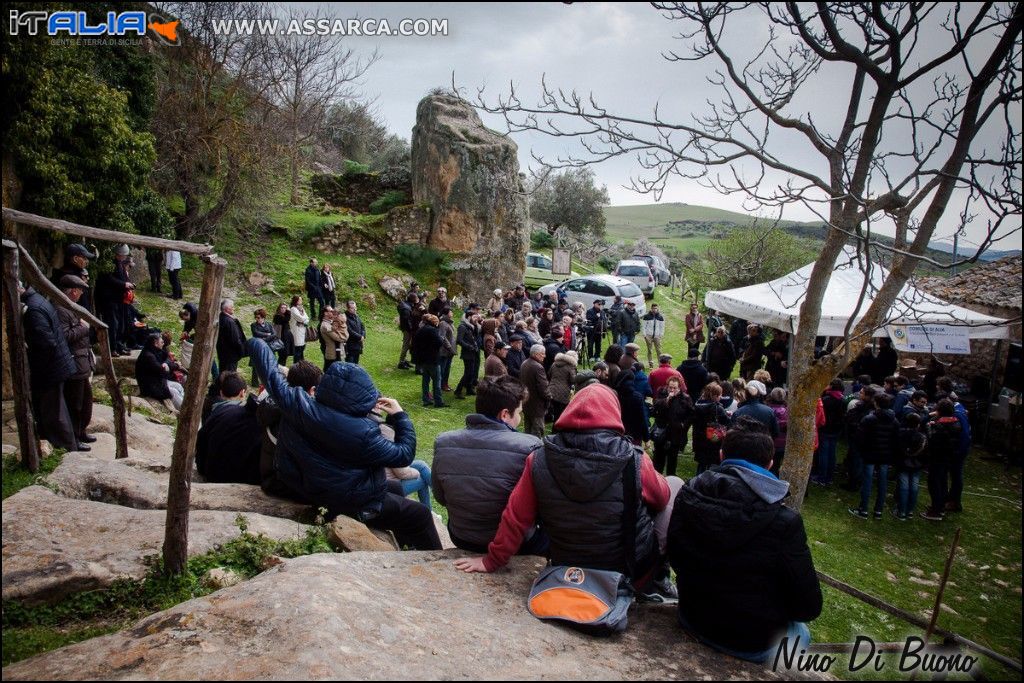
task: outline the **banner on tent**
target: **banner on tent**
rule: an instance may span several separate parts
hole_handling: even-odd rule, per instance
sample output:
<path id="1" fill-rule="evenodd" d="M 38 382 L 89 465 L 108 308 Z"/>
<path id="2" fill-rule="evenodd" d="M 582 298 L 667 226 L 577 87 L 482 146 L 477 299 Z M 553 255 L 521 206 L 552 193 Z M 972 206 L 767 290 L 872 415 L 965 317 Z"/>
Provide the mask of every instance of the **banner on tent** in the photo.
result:
<path id="1" fill-rule="evenodd" d="M 967 327 L 948 325 L 888 325 L 887 330 L 895 349 L 902 352 L 921 353 L 952 354 L 967 355 L 971 353 L 969 331 Z"/>

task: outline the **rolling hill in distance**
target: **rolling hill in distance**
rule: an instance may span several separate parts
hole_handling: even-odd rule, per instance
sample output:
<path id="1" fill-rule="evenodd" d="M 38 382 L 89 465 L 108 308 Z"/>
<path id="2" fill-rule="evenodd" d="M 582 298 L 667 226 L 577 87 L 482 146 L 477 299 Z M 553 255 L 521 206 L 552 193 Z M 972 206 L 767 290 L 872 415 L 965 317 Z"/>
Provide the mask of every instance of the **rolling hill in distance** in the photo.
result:
<path id="1" fill-rule="evenodd" d="M 713 240 L 711 232 L 733 227 L 748 226 L 758 221 L 765 226 L 770 220 L 732 211 L 710 207 L 675 202 L 669 203 L 616 206 L 605 206 L 606 234 L 610 241 L 624 240 L 629 241 L 643 236 L 660 245 L 676 247 L 685 252 L 703 251 Z M 823 233 L 820 223 L 812 222 L 780 221 L 779 227 L 800 237 L 820 240 Z M 952 244 L 934 242 L 929 245 L 930 256 L 939 260 L 952 254 Z M 1020 250 L 1001 251 L 989 250 L 980 258 L 985 262 L 1008 256 L 1021 254 Z M 966 256 L 968 247 L 961 245 L 960 256 Z"/>

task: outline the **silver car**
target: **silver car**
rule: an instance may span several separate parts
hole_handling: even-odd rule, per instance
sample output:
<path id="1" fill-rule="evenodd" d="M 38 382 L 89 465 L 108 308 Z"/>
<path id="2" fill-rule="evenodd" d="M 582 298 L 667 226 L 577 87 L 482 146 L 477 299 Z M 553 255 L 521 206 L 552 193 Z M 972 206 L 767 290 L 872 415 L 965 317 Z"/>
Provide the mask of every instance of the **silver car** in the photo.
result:
<path id="1" fill-rule="evenodd" d="M 646 261 L 640 260 L 626 259 L 619 262 L 613 274 L 631 281 L 638 286 L 647 298 L 653 297 L 654 291 L 656 284 L 654 273 L 648 265 Z"/>
<path id="2" fill-rule="evenodd" d="M 604 299 L 606 306 L 611 306 L 614 301 L 615 296 L 622 296 L 623 302 L 632 300 L 639 315 L 644 315 L 646 310 L 644 294 L 637 285 L 623 278 L 604 274 L 595 274 L 570 279 L 562 282 L 545 285 L 539 289 L 545 295 L 557 290 L 562 293 L 571 306 L 578 301 L 583 302 L 585 308 L 590 308 L 597 299 Z"/>

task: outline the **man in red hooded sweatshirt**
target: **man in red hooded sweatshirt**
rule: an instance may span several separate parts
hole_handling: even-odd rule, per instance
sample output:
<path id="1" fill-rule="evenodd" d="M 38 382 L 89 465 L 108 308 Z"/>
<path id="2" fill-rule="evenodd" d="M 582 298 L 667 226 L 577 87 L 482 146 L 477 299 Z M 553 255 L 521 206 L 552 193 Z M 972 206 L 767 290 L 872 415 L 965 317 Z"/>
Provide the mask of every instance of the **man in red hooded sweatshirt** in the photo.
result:
<path id="1" fill-rule="evenodd" d="M 665 555 L 668 523 L 675 495 L 684 483 L 677 477 L 662 478 L 648 456 L 625 436 L 617 394 L 604 385 L 590 385 L 577 393 L 554 426 L 555 432 L 526 461 L 524 471 L 510 496 L 494 540 L 489 544 L 487 556 L 457 559 L 454 566 L 466 572 L 491 572 L 504 566 L 518 550 L 526 532 L 539 522 L 549 535 L 551 563 L 558 565 L 569 565 L 620 572 L 630 578 L 640 598 L 655 602 L 676 603 L 676 591 L 670 580 Z"/>

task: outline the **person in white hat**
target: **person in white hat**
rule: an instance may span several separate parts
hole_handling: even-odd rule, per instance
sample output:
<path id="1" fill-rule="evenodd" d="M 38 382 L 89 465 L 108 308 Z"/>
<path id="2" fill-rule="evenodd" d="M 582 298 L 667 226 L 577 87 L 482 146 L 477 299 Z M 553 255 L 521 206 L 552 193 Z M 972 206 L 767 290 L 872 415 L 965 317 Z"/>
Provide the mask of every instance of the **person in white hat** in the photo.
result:
<path id="1" fill-rule="evenodd" d="M 745 416 L 756 420 L 764 425 L 773 439 L 779 435 L 779 427 L 777 419 L 773 410 L 762 402 L 768 392 L 766 387 L 761 381 L 753 380 L 746 383 L 745 389 L 747 400 L 736 411 L 733 417 L 734 422 L 740 418 Z"/>
<path id="2" fill-rule="evenodd" d="M 505 306 L 503 295 L 503 291 L 500 289 L 494 289 L 492 296 L 488 303 L 488 309 L 491 314 L 503 311 Z"/>

